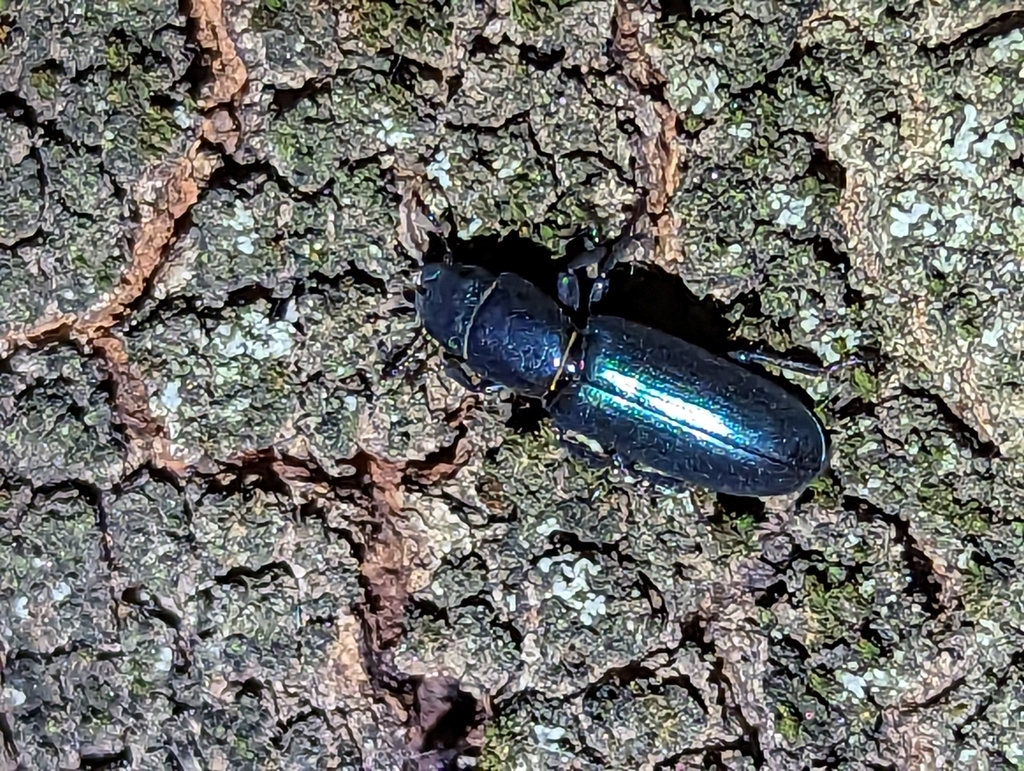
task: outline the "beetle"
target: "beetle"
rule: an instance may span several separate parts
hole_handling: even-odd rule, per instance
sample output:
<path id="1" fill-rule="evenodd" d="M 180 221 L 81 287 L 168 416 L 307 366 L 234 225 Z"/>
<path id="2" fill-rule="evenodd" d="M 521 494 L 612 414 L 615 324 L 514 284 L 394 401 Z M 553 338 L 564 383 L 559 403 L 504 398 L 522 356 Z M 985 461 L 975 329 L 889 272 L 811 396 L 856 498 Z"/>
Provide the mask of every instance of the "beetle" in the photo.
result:
<path id="1" fill-rule="evenodd" d="M 593 443 L 638 473 L 738 496 L 760 497 L 798 493 L 823 473 L 828 463 L 828 441 L 822 423 L 797 397 L 776 383 L 737 363 L 656 329 L 615 316 L 591 315 L 584 324 L 575 325 L 556 300 L 528 281 L 513 273 L 494 274 L 482 268 L 446 262 L 423 265 L 415 303 L 423 328 L 470 375 L 541 401 L 561 436 Z M 576 264 L 605 259 L 603 251 Z M 575 298 L 579 294 L 573 282 L 563 282 Z"/>

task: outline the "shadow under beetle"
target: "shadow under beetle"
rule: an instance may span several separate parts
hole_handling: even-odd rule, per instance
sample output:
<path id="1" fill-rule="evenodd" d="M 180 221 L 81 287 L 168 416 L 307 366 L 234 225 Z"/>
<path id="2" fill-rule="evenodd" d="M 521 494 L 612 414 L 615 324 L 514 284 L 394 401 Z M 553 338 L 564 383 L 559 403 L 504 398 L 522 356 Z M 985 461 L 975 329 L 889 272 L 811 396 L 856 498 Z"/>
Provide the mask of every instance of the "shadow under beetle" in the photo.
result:
<path id="1" fill-rule="evenodd" d="M 800 492 L 825 470 L 829 447 L 822 424 L 806 406 L 786 389 L 741 365 L 658 330 L 617 317 L 593 315 L 578 328 L 553 298 L 515 273 L 495 275 L 479 267 L 453 264 L 449 261 L 423 266 L 415 305 L 425 330 L 484 385 L 496 384 L 541 401 L 561 435 L 578 434 L 638 472 L 738 496 L 774 496 Z M 618 260 L 618 252 L 600 248 L 574 260 L 571 268 Z M 579 303 L 578 285 L 571 277 L 560 279 L 559 297 L 571 306 Z M 598 276 L 606 276 L 610 265 L 604 264 Z"/>

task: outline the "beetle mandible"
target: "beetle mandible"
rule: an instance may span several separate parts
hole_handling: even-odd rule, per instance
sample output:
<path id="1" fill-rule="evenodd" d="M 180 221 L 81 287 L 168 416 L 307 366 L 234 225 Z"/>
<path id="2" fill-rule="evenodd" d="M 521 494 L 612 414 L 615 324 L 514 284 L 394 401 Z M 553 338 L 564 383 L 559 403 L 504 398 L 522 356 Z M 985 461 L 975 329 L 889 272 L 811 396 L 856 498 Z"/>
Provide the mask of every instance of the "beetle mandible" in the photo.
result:
<path id="1" fill-rule="evenodd" d="M 425 331 L 466 368 L 480 378 L 541 401 L 561 435 L 577 434 L 594 442 L 631 469 L 671 481 L 702 486 L 721 493 L 756 497 L 792 494 L 803 490 L 826 469 L 829 444 L 822 424 L 802 402 L 784 388 L 736 362 L 655 329 L 619 317 L 594 315 L 577 328 L 554 299 L 515 273 L 493 274 L 482 268 L 445 262 L 423 265 L 415 305 Z M 604 252 L 596 252 L 592 260 L 608 260 Z M 607 276 L 607 263 L 598 275 Z"/>

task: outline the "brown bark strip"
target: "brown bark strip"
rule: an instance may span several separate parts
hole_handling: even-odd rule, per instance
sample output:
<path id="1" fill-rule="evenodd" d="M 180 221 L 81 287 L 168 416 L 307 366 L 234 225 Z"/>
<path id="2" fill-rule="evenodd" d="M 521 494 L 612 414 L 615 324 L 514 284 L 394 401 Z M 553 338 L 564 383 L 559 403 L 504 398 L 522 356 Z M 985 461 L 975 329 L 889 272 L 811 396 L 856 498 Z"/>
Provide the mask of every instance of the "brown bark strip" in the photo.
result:
<path id="1" fill-rule="evenodd" d="M 62 314 L 55 317 L 41 319 L 33 325 L 15 328 L 7 332 L 0 340 L 0 359 L 8 357 L 16 350 L 22 348 L 39 348 L 58 342 L 67 341 L 79 319 L 73 314 Z"/>
<path id="2" fill-rule="evenodd" d="M 181 158 L 158 165 L 140 181 L 137 188 L 142 220 L 134 238 L 131 259 L 114 291 L 81 316 L 70 313 L 44 317 L 33 324 L 13 328 L 0 337 L 0 358 L 5 358 L 20 348 L 39 348 L 54 344 L 74 344 L 87 351 L 92 350 L 100 357 L 112 382 L 116 410 L 130 438 L 129 465 L 149 461 L 180 474 L 186 469 L 170 455 L 163 427 L 149 412 L 147 385 L 132 368 L 122 340 L 111 333 L 147 289 L 174 241 L 176 223 L 197 203 L 213 172 L 221 164 L 221 157 L 196 140 Z M 246 85 L 247 71 L 229 35 L 222 0 L 195 0 L 188 13 L 197 23 L 197 39 L 209 58 L 211 76 L 202 108 L 208 112 L 201 126 L 205 139 L 230 151 L 238 144 L 238 129 L 229 112 L 217 107 L 236 100 Z"/>
<path id="3" fill-rule="evenodd" d="M 89 311 L 76 327 L 76 331 L 87 339 L 94 339 L 105 334 L 119 322 L 129 306 L 140 298 L 160 265 L 173 240 L 175 224 L 198 201 L 201 190 L 219 163 L 219 159 L 195 143 L 188 151 L 185 157 L 175 162 L 168 173 L 158 173 L 140 185 L 140 189 L 156 191 L 157 200 L 144 215 L 135 240 L 131 262 L 123 274 L 118 287 L 102 305 Z"/>
<path id="4" fill-rule="evenodd" d="M 676 129 L 678 115 L 667 101 L 650 98 L 647 103 L 640 106 L 638 117 L 642 130 L 638 153 L 645 165 L 639 172 L 644 187 L 649 191 L 647 199 L 647 213 L 655 218 L 664 213 L 679 183 L 682 154 Z M 643 9 L 628 2 L 620 2 L 616 9 L 617 28 L 614 46 L 619 53 L 627 78 L 646 90 L 663 85 L 665 81 L 664 76 L 652 63 L 646 49 L 647 40 L 650 36 L 650 20 Z"/>
<path id="5" fill-rule="evenodd" d="M 202 105 L 204 110 L 232 102 L 241 92 L 246 84 L 248 73 L 244 63 L 239 57 L 233 41 L 230 37 L 225 19 L 224 3 L 220 0 L 194 0 L 189 10 L 189 16 L 197 21 L 197 41 L 210 58 L 210 66 L 212 77 L 207 87 L 207 96 Z"/>

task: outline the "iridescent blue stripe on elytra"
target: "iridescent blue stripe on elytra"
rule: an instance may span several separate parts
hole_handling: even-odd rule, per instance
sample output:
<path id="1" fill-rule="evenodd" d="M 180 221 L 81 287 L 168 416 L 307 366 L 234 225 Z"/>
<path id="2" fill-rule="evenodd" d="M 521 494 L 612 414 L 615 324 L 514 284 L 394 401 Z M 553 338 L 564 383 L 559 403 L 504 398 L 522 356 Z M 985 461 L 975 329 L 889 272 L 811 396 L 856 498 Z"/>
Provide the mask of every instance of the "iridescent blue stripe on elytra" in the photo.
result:
<path id="1" fill-rule="evenodd" d="M 595 361 L 590 371 L 588 381 L 580 390 L 580 398 L 597 408 L 631 416 L 639 423 L 647 423 L 677 435 L 686 434 L 695 442 L 703 446 L 734 454 L 738 451 L 750 460 L 758 457 L 743 426 L 727 420 L 722 413 L 728 414 L 727 405 L 718 405 L 697 390 L 678 381 L 658 376 L 649 371 L 639 373 L 627 371 L 617 356 L 605 355 Z"/>

